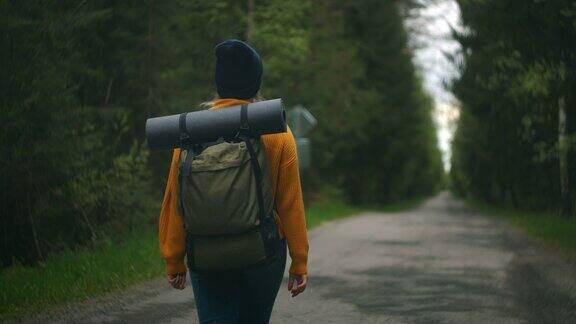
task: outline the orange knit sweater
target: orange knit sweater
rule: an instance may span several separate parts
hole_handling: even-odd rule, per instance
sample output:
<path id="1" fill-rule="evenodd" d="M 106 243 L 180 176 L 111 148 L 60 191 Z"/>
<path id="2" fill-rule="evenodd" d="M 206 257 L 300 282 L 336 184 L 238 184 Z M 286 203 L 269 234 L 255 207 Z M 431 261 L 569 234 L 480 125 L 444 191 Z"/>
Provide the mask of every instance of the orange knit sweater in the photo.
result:
<path id="1" fill-rule="evenodd" d="M 273 194 L 279 219 L 278 224 L 280 235 L 286 238 L 292 262 L 289 270 L 291 274 L 307 274 L 307 266 L 308 244 L 304 210 L 295 140 L 289 128 L 286 133 L 263 135 L 262 139 L 266 153 Z M 159 233 L 160 248 L 163 256 L 166 261 L 168 274 L 185 273 L 186 267 L 184 262 L 185 252 L 185 232 L 178 206 L 178 196 L 177 196 L 180 149 L 174 149 L 160 216 Z M 242 104 L 250 102 L 234 99 L 223 99 L 215 101 L 212 110 Z"/>

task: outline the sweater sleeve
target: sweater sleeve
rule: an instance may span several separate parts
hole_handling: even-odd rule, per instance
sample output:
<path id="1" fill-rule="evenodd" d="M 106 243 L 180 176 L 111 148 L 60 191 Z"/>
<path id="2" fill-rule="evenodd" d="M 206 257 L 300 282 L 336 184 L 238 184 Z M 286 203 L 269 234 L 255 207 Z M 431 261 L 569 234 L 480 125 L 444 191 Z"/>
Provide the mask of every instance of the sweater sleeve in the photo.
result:
<path id="1" fill-rule="evenodd" d="M 308 251 L 309 249 L 303 199 L 299 171 L 296 144 L 295 140 L 289 128 L 282 147 L 277 187 L 276 206 L 283 228 L 292 261 L 289 272 L 292 274 L 307 274 L 307 267 Z"/>
<path id="2" fill-rule="evenodd" d="M 173 154 L 165 192 L 160 213 L 159 230 L 159 236 L 160 248 L 162 255 L 166 261 L 167 269 L 166 267 L 167 274 L 186 273 L 186 267 L 184 262 L 185 252 L 185 232 L 182 219 L 178 207 L 177 191 L 178 175 L 178 166 L 180 150 L 176 149 Z"/>

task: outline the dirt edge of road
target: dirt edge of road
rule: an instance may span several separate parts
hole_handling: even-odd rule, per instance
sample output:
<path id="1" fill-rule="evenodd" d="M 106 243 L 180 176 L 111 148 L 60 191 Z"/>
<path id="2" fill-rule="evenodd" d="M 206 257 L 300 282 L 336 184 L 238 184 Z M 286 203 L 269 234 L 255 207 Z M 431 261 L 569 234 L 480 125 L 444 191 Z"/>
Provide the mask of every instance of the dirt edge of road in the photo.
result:
<path id="1" fill-rule="evenodd" d="M 516 254 L 508 266 L 507 277 L 507 283 L 511 290 L 515 291 L 515 297 L 517 305 L 524 305 L 524 309 L 534 323 L 569 323 L 576 319 L 576 255 L 561 250 L 552 244 L 530 237 L 521 229 L 509 224 L 508 226 L 511 238 Z M 540 298 L 534 298 L 535 294 Z"/>

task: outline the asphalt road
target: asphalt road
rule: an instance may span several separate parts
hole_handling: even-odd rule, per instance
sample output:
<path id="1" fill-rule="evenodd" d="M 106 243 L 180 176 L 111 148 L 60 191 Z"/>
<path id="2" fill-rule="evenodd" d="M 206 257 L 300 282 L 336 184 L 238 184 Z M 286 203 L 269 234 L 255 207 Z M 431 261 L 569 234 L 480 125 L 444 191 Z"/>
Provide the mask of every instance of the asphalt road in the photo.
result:
<path id="1" fill-rule="evenodd" d="M 284 285 L 279 294 L 271 323 L 545 323 L 576 323 L 576 265 L 548 248 L 527 240 L 522 234 L 499 221 L 476 213 L 446 193 L 442 193 L 413 210 L 400 213 L 368 213 L 327 224 L 310 232 L 310 285 L 303 295 L 291 299 Z M 124 292 L 77 305 L 35 319 L 36 322 L 48 322 L 197 323 L 191 288 L 181 291 L 171 290 L 163 279 L 159 278 Z"/>

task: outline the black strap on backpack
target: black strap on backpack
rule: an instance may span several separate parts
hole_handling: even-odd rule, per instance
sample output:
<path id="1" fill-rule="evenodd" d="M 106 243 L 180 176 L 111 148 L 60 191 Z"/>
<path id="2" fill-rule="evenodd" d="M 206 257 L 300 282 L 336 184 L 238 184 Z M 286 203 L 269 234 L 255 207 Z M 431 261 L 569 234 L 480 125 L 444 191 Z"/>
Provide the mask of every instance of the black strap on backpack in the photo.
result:
<path id="1" fill-rule="evenodd" d="M 262 181 L 262 173 L 257 156 L 255 150 L 251 141 L 250 132 L 250 127 L 248 122 L 247 113 L 247 105 L 241 105 L 240 114 L 240 127 L 237 135 L 236 136 L 237 138 L 247 144 L 246 145 L 251 159 L 251 163 L 255 177 L 256 181 L 257 189 L 257 198 L 259 206 L 259 216 L 260 222 L 263 222 L 265 216 L 265 209 L 263 196 Z"/>
<path id="2" fill-rule="evenodd" d="M 185 147 L 190 145 L 189 140 L 191 139 L 187 130 L 186 119 L 188 113 L 184 112 L 179 115 L 179 123 L 180 143 L 180 147 Z"/>
<path id="3" fill-rule="evenodd" d="M 251 160 L 251 164 L 255 177 L 257 189 L 257 198 L 259 206 L 260 233 L 264 241 L 265 254 L 270 257 L 275 255 L 277 250 L 277 244 L 273 244 L 278 237 L 277 227 L 275 225 L 275 220 L 273 215 L 268 215 L 264 201 L 262 184 L 263 180 L 262 170 L 252 142 L 253 139 L 259 140 L 261 138 L 250 136 L 250 128 L 247 116 L 247 105 L 241 105 L 241 113 L 240 128 L 236 137 L 237 139 L 242 141 L 246 144 Z"/>

